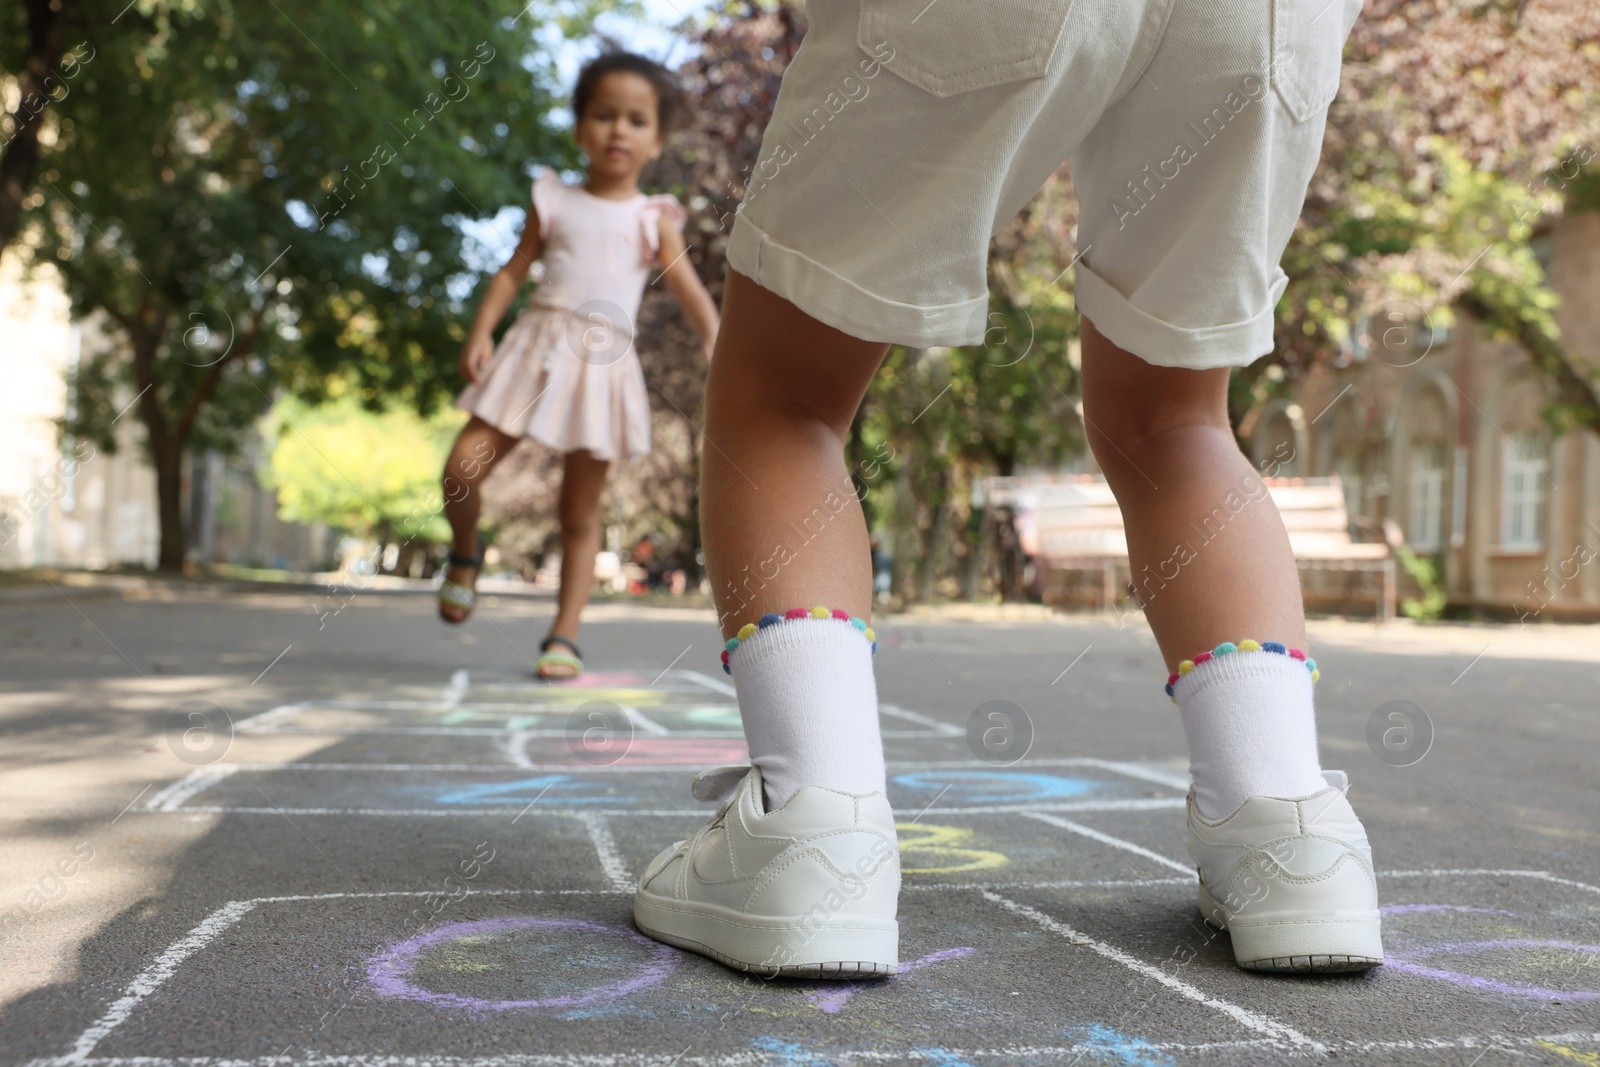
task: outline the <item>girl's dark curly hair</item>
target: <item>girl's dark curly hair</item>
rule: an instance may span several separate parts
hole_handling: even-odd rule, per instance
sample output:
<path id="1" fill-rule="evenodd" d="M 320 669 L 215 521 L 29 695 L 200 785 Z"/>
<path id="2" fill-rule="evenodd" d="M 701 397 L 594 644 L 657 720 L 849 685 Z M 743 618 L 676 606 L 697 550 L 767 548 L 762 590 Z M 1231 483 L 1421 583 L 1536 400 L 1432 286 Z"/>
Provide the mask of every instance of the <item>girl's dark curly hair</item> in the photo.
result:
<path id="1" fill-rule="evenodd" d="M 580 71 L 573 94 L 572 108 L 575 119 L 582 118 L 602 78 L 609 73 L 624 72 L 639 74 L 650 83 L 657 95 L 658 125 L 664 136 L 673 129 L 685 109 L 685 102 L 682 90 L 670 72 L 661 65 L 644 56 L 622 50 L 607 50 L 588 62 Z"/>

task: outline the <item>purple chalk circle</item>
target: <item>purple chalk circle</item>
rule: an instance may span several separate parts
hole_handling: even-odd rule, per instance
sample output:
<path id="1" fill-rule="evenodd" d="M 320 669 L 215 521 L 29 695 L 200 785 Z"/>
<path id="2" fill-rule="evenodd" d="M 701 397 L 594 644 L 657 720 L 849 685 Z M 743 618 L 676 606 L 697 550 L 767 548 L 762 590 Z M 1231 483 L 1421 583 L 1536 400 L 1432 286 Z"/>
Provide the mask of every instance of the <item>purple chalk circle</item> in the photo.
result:
<path id="1" fill-rule="evenodd" d="M 1426 965 L 1420 961 L 1441 955 L 1521 950 L 1551 950 L 1600 957 L 1600 945 L 1589 945 L 1557 940 L 1529 939 L 1501 939 L 1448 943 L 1409 951 L 1388 953 L 1386 969 L 1441 980 L 1472 989 L 1526 999 L 1550 1001 L 1600 1000 L 1600 990 L 1560 990 L 1512 980 L 1503 980 Z"/>
<path id="2" fill-rule="evenodd" d="M 522 917 L 453 922 L 391 946 L 367 962 L 367 975 L 375 990 L 382 996 L 477 1011 L 501 1011 L 542 1008 L 570 1009 L 583 1007 L 619 998 L 660 983 L 675 967 L 679 956 L 672 948 L 647 938 L 633 930 L 581 920 Z M 610 984 L 583 989 L 568 995 L 530 999 L 491 999 L 422 989 L 412 981 L 418 957 L 426 949 L 474 938 L 492 937 L 520 931 L 579 932 L 598 938 L 618 939 L 640 945 L 648 956 L 625 977 Z"/>

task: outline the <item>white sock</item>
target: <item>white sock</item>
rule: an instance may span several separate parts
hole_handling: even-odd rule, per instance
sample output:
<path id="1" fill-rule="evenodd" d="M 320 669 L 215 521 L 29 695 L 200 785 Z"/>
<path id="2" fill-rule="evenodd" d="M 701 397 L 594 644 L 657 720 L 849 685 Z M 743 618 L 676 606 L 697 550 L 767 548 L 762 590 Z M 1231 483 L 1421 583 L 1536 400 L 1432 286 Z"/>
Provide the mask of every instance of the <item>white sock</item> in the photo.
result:
<path id="1" fill-rule="evenodd" d="M 752 761 L 762 772 L 768 811 L 780 809 L 798 789 L 812 784 L 857 794 L 887 791 L 871 645 L 862 632 L 840 618 L 807 618 L 775 622 L 742 639 L 728 659 Z"/>
<path id="2" fill-rule="evenodd" d="M 1328 787 L 1321 775 L 1314 719 L 1312 678 L 1305 662 L 1280 653 L 1265 651 L 1234 651 L 1198 664 L 1171 684 L 1187 736 L 1196 801 L 1201 813 L 1212 820 L 1227 817 L 1252 796 L 1289 798 L 1309 795 Z"/>

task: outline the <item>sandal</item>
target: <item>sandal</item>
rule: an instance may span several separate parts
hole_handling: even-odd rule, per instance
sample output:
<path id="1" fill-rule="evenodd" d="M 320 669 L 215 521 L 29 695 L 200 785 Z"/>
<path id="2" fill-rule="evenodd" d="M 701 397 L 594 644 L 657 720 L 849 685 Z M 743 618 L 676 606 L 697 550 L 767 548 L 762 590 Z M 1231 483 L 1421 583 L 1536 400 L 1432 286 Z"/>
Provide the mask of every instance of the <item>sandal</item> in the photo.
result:
<path id="1" fill-rule="evenodd" d="M 483 563 L 485 550 L 484 538 L 480 532 L 478 536 L 478 553 L 474 556 L 464 556 L 454 552 L 449 553 L 448 561 L 451 566 L 474 568 L 473 585 L 463 585 L 445 578 L 438 590 L 439 616 L 442 620 L 453 625 L 465 622 L 470 616 L 475 606 L 475 583 Z M 458 609 L 463 612 L 458 618 L 445 614 L 446 607 Z"/>
<path id="2" fill-rule="evenodd" d="M 543 641 L 540 647 L 541 654 L 535 663 L 535 672 L 541 678 L 553 680 L 566 680 L 577 677 L 582 671 L 583 667 L 580 650 L 572 641 L 564 637 L 552 634 Z M 552 651 L 552 645 L 564 645 L 571 653 Z"/>

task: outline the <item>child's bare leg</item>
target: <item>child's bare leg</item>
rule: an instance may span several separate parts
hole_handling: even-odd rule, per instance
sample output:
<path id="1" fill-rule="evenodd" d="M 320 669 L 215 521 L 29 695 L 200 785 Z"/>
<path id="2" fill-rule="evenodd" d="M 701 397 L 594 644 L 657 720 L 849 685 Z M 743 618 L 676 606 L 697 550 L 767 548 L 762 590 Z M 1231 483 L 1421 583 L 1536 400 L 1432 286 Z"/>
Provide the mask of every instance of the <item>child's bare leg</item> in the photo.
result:
<path id="1" fill-rule="evenodd" d="M 1155 366 L 1114 345 L 1084 319 L 1082 385 L 1089 443 L 1124 513 L 1133 583 L 1169 669 L 1198 652 L 1241 637 L 1276 640 L 1303 649 L 1305 625 L 1298 573 L 1282 521 L 1253 466 L 1237 448 L 1226 409 L 1230 369 L 1193 370 Z"/>
<path id="2" fill-rule="evenodd" d="M 609 461 L 598 459 L 585 450 L 565 454 L 559 505 L 559 516 L 562 551 L 561 577 L 557 614 L 550 633 L 575 640 L 580 626 L 580 616 L 590 597 L 594 581 L 595 560 L 601 543 L 600 500 L 609 468 Z"/>
<path id="3" fill-rule="evenodd" d="M 867 612 L 872 601 L 868 535 L 842 455 L 850 421 L 887 347 L 843 335 L 730 268 L 708 388 L 702 469 L 702 525 L 708 565 L 728 650 L 722 663 L 734 682 L 754 770 L 714 771 L 695 780 L 697 798 L 726 801 L 703 832 L 660 853 L 646 870 L 635 898 L 633 919 L 642 932 L 756 973 L 853 979 L 894 973 L 898 963 L 899 866 L 894 812 L 888 801 Z M 797 611 L 822 606 L 847 617 Z"/>
<path id="4" fill-rule="evenodd" d="M 871 608 L 872 581 L 868 532 L 845 465 L 843 448 L 852 420 L 888 345 L 858 340 L 820 322 L 736 272 L 729 271 L 717 346 L 708 384 L 702 498 L 703 533 L 708 569 L 724 638 L 763 614 L 820 603 L 866 618 Z"/>
<path id="5" fill-rule="evenodd" d="M 851 337 L 810 317 L 790 303 L 730 269 L 708 390 L 702 482 L 702 521 L 708 568 L 725 639 L 771 614 L 821 605 L 865 621 L 872 607 L 872 580 L 868 531 L 842 455 L 848 427 L 888 346 Z M 822 785 L 862 794 L 882 789 L 883 768 L 869 639 L 842 621 L 806 619 L 773 624 L 745 637 L 730 663 L 753 760 L 766 778 L 767 800 L 776 808 L 803 785 Z"/>
<path id="6" fill-rule="evenodd" d="M 1089 442 L 1123 511 L 1134 583 L 1170 672 L 1207 650 L 1224 649 L 1219 661 L 1173 689 L 1187 735 L 1197 804 L 1210 818 L 1226 817 L 1252 796 L 1303 797 L 1325 788 L 1317 752 L 1310 672 L 1286 650 L 1304 648 L 1305 627 L 1298 574 L 1283 523 L 1260 477 L 1235 444 L 1225 406 L 1229 369 L 1192 370 L 1154 366 L 1112 343 L 1084 320 L 1082 386 Z M 1269 645 L 1269 651 L 1232 655 L 1227 652 L 1245 639 Z"/>
<path id="7" fill-rule="evenodd" d="M 462 556 L 475 556 L 478 551 L 478 524 L 482 506 L 479 488 L 483 479 L 516 444 L 519 438 L 502 432 L 474 415 L 461 431 L 445 464 L 442 487 L 445 515 L 452 528 L 452 552 Z M 472 581 L 475 569 L 451 564 L 445 580 L 464 585 Z M 440 609 L 453 619 L 465 618 L 466 612 L 445 604 Z"/>

